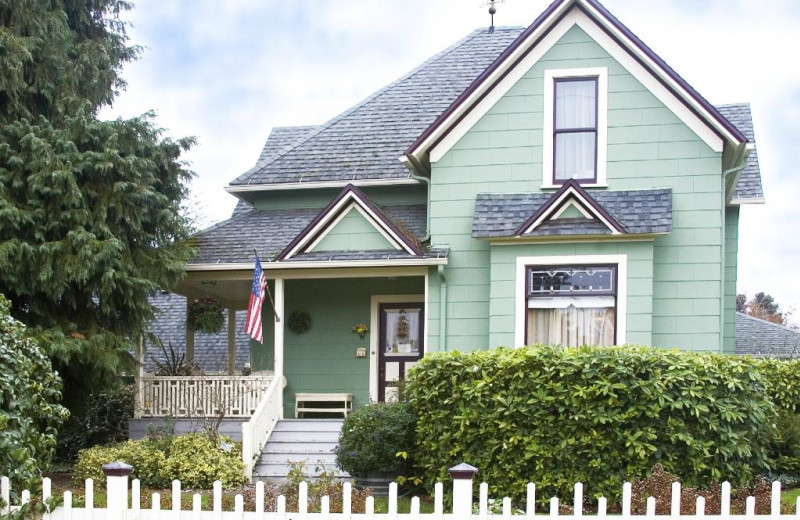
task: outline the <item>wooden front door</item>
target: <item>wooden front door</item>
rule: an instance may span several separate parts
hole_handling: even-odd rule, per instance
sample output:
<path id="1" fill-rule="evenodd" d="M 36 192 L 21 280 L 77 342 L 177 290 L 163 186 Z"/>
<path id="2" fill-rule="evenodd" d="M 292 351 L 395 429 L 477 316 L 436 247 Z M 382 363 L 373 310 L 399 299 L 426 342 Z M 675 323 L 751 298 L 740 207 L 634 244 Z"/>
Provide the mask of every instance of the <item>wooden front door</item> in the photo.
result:
<path id="1" fill-rule="evenodd" d="M 422 357 L 424 350 L 423 326 L 424 322 L 424 305 L 420 303 L 384 303 L 379 305 L 379 332 L 378 381 L 379 401 L 383 402 L 396 400 L 398 382 L 404 379 L 407 372 Z"/>

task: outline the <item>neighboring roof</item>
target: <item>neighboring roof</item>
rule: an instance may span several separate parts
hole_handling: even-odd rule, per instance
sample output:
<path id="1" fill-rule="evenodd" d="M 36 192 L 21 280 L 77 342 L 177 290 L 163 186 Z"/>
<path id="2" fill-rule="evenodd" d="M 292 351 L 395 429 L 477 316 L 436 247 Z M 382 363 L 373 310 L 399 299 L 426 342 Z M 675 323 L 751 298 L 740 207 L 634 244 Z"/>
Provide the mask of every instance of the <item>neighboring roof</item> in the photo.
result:
<path id="1" fill-rule="evenodd" d="M 159 311 L 157 315 L 148 328 L 148 332 L 155 334 L 163 343 L 169 354 L 170 342 L 175 353 L 185 354 L 186 312 L 186 297 L 176 294 L 159 292 L 149 300 Z M 227 370 L 227 311 L 222 333 L 212 334 L 195 333 L 194 360 L 205 372 L 222 372 Z M 236 312 L 236 340 L 235 371 L 240 372 L 249 361 L 250 349 L 249 336 L 244 332 L 245 311 Z M 161 349 L 147 340 L 144 359 L 146 372 L 153 372 L 156 367 L 153 359 L 163 360 L 164 356 Z"/>
<path id="2" fill-rule="evenodd" d="M 314 208 L 308 209 L 254 210 L 222 222 L 196 236 L 199 254 L 190 262 L 194 264 L 219 263 L 249 263 L 254 261 L 254 248 L 258 251 L 262 260 L 273 260 L 299 234 L 313 221 L 321 210 Z M 397 222 L 418 238 L 424 235 L 426 227 L 426 205 L 399 205 L 397 206 L 380 206 L 382 212 L 390 219 Z"/>
<path id="3" fill-rule="evenodd" d="M 592 198 L 623 227 L 626 234 L 643 234 L 666 233 L 672 231 L 672 199 L 671 188 L 662 189 L 617 191 L 596 191 L 590 192 Z M 515 237 L 518 229 L 525 222 L 553 197 L 552 193 L 482 194 L 478 195 L 473 219 L 472 234 L 473 238 L 490 238 Z M 581 235 L 612 234 L 611 229 L 595 220 L 579 219 L 559 219 L 547 222 L 523 236 Z"/>
<path id="4" fill-rule="evenodd" d="M 736 340 L 735 351 L 737 355 L 748 355 L 757 357 L 800 358 L 800 331 L 795 330 L 750 316 L 746 314 L 737 312 L 735 320 L 735 330 Z"/>
<path id="5" fill-rule="evenodd" d="M 409 178 L 409 172 L 398 159 L 409 144 L 413 142 L 522 31 L 519 27 L 507 28 L 498 27 L 492 34 L 485 29 L 477 30 L 447 49 L 431 58 L 417 68 L 326 123 L 312 130 L 289 150 L 279 154 L 268 162 L 260 163 L 230 183 L 233 185 L 284 183 L 306 181 L 350 181 L 370 179 L 388 179 Z"/>
<path id="6" fill-rule="evenodd" d="M 719 112 L 740 129 L 753 144 L 753 148 L 748 159 L 747 166 L 740 173 L 732 203 L 751 200 L 763 200 L 764 196 L 761 179 L 759 163 L 754 134 L 752 117 L 749 103 L 718 105 Z"/>

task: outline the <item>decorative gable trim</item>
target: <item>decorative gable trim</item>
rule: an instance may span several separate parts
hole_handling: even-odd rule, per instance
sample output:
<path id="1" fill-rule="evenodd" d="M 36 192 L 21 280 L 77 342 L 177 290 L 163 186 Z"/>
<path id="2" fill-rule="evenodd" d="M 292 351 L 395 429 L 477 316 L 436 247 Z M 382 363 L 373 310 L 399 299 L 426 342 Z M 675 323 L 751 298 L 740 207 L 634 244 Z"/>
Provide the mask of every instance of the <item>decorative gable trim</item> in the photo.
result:
<path id="1" fill-rule="evenodd" d="M 725 140 L 737 145 L 747 143 L 747 138 L 648 47 L 595 0 L 556 0 L 451 105 L 407 150 L 400 160 L 411 165 L 424 163 L 426 154 L 434 163 L 446 153 L 571 27 L 578 25 L 640 81 L 715 151 L 722 152 Z"/>
<path id="2" fill-rule="evenodd" d="M 324 238 L 336 224 L 348 213 L 354 209 L 363 215 L 377 231 L 383 235 L 395 249 L 404 251 L 415 256 L 421 256 L 422 253 L 418 246 L 385 215 L 382 210 L 373 203 L 357 188 L 349 183 L 314 219 L 309 225 L 294 238 L 278 256 L 275 260 L 280 261 L 289 259 L 298 254 L 309 251 Z"/>
<path id="3" fill-rule="evenodd" d="M 542 223 L 556 219 L 570 206 L 574 205 L 586 218 L 595 219 L 601 222 L 610 230 L 613 235 L 626 234 L 625 228 L 587 193 L 576 181 L 570 180 L 563 184 L 562 188 L 555 193 L 527 220 L 516 230 L 515 235 L 519 237 L 531 232 L 538 228 Z"/>

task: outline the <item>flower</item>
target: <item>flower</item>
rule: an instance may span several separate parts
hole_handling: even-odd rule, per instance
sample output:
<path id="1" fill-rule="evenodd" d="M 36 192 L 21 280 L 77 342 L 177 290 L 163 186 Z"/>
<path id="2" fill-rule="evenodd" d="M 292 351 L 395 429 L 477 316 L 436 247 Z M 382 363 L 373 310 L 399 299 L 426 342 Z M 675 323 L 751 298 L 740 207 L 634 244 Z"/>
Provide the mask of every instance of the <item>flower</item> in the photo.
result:
<path id="1" fill-rule="evenodd" d="M 363 323 L 357 323 L 352 327 L 352 332 L 359 335 L 362 340 L 369 331 L 369 329 L 367 325 Z"/>

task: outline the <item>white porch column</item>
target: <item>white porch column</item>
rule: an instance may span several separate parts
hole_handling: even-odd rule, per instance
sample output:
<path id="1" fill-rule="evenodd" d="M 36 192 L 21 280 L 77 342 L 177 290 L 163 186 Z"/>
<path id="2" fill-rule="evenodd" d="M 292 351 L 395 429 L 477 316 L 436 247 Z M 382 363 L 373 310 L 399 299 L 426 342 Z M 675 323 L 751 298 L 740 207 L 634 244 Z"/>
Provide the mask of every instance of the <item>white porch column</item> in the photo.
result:
<path id="1" fill-rule="evenodd" d="M 235 342 L 236 336 L 236 310 L 229 307 L 228 312 L 227 346 L 228 347 L 227 354 L 227 369 L 228 375 L 234 375 L 235 367 L 235 362 L 236 346 Z"/>
<path id="2" fill-rule="evenodd" d="M 274 326 L 274 377 L 280 381 L 284 376 L 284 325 L 283 321 L 284 309 L 284 278 L 275 278 L 275 288 L 274 303 L 275 307 Z M 280 395 L 280 402 L 283 402 L 283 385 L 279 383 Z M 283 406 L 281 406 L 281 418 L 283 418 Z"/>

